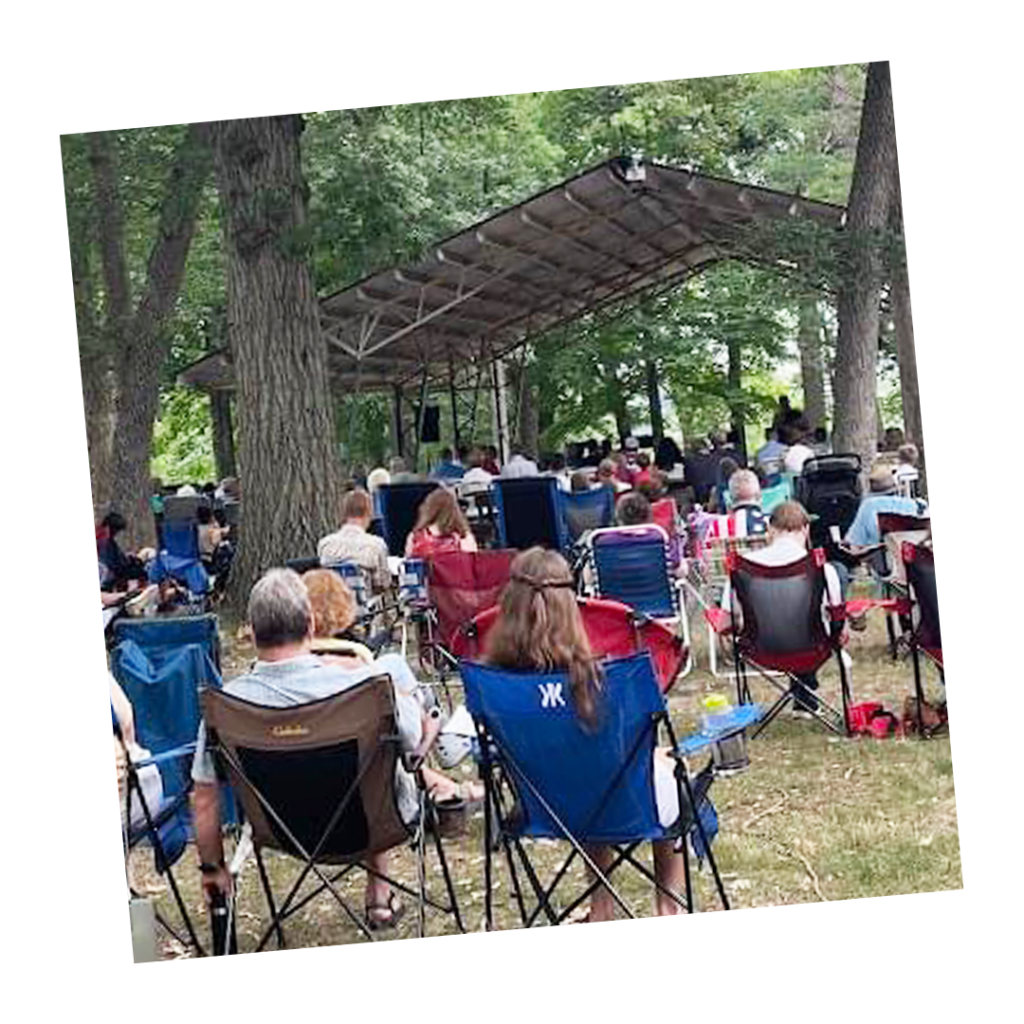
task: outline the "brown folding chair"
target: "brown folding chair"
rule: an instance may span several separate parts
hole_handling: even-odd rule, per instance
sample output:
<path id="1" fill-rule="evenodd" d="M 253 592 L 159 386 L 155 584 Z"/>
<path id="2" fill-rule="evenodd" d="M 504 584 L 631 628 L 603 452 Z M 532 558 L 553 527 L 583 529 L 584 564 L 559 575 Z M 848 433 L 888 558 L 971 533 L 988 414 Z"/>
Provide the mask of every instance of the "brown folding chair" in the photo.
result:
<path id="1" fill-rule="evenodd" d="M 219 690 L 203 689 L 201 699 L 208 740 L 221 776 L 228 780 L 252 829 L 254 853 L 272 919 L 256 949 L 262 949 L 273 931 L 280 949 L 285 944 L 282 922 L 326 889 L 363 935 L 372 940 L 374 935 L 335 887 L 338 881 L 356 867 L 377 875 L 364 862 L 367 856 L 409 842 L 416 849 L 419 892 L 380 874 L 391 886 L 417 899 L 419 935 L 424 935 L 426 907 L 453 916 L 460 931 L 464 931 L 432 803 L 427 797 L 418 759 L 405 757 L 405 765 L 416 777 L 419 799 L 418 822 L 408 827 L 399 815 L 395 774 L 401 758 L 392 684 L 388 675 L 375 676 L 333 696 L 285 708 L 260 706 Z M 273 895 L 261 850 L 275 849 L 303 861 L 302 870 L 278 907 Z M 438 902 L 426 892 L 426 834 L 429 830 L 447 891 L 447 902 Z M 302 883 L 311 873 L 319 883 L 312 892 L 297 899 Z M 323 865 L 341 865 L 340 870 L 327 872 Z"/>

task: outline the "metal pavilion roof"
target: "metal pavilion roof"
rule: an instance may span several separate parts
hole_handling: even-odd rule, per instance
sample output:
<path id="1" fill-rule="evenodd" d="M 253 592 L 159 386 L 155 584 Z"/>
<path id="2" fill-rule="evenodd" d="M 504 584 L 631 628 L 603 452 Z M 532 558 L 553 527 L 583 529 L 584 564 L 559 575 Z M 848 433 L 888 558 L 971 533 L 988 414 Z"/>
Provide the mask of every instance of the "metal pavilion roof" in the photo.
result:
<path id="1" fill-rule="evenodd" d="M 806 221 L 828 229 L 840 229 L 846 217 L 843 207 L 673 167 L 616 157 L 586 171 L 439 242 L 417 262 L 376 273 L 320 301 L 321 320 L 334 384 L 368 390 L 448 375 L 468 363 L 493 360 L 546 331 L 595 310 L 677 284 L 711 264 L 725 258 L 762 258 L 749 244 L 754 232 L 775 221 Z M 228 386 L 229 363 L 221 354 L 213 354 L 183 372 L 182 379 L 201 387 Z M 799 253 L 786 253 L 788 264 L 799 263 Z M 762 257 L 779 262 L 779 251 Z"/>

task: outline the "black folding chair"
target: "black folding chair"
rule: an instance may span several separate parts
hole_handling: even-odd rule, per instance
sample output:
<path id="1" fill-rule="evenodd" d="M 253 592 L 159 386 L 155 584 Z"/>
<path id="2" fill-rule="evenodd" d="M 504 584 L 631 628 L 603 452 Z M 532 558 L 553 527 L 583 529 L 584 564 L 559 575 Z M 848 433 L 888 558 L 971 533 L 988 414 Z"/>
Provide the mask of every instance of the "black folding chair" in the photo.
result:
<path id="1" fill-rule="evenodd" d="M 422 756 L 401 756 L 391 680 L 387 675 L 370 678 L 345 691 L 323 699 L 284 708 L 265 707 L 217 690 L 205 690 L 201 695 L 208 740 L 220 771 L 227 777 L 251 826 L 254 853 L 271 918 L 256 947 L 259 952 L 274 932 L 279 948 L 285 945 L 283 922 L 319 895 L 327 891 L 361 934 L 373 941 L 373 932 L 337 889 L 337 882 L 358 867 L 418 900 L 418 934 L 426 933 L 426 908 L 453 916 L 459 931 L 464 931 L 435 813 L 420 772 Z M 368 868 L 365 857 L 410 842 L 417 853 L 418 891 Z M 263 849 L 276 849 L 302 861 L 302 869 L 281 902 L 275 900 L 262 855 Z M 395 773 L 401 759 L 417 780 L 419 804 L 418 822 L 406 825 L 399 814 Z M 448 896 L 444 903 L 429 895 L 426 884 L 426 833 L 430 832 Z M 301 885 L 311 875 L 315 876 L 314 889 L 299 898 Z"/>
<path id="2" fill-rule="evenodd" d="M 731 552 L 727 558 L 732 597 L 732 614 L 729 621 L 732 643 L 738 702 L 750 703 L 747 667 L 753 668 L 781 693 L 753 733 L 754 738 L 800 693 L 804 699 L 800 702 L 827 728 L 840 735 L 847 735 L 850 688 L 839 642 L 845 615 L 844 605 L 829 606 L 830 623 L 827 629 L 821 615 L 826 588 L 824 552 L 817 548 L 798 561 L 778 566 L 764 565 Z M 820 696 L 811 697 L 798 677 L 817 672 L 834 654 L 839 664 L 842 713 L 826 703 Z"/>
<path id="3" fill-rule="evenodd" d="M 856 515 L 861 499 L 861 461 L 858 454 L 848 453 L 808 458 L 804 464 L 801 475 L 794 480 L 795 498 L 801 502 L 811 517 L 811 546 L 825 549 L 829 561 L 851 564 L 848 555 L 842 551 L 833 535 L 836 530 L 840 537 L 845 536 Z"/>
<path id="4" fill-rule="evenodd" d="M 391 556 L 400 557 L 404 555 L 406 539 L 414 528 L 421 503 L 439 484 L 433 481 L 415 481 L 411 482 L 382 485 L 375 494 L 380 510 L 382 535 Z"/>

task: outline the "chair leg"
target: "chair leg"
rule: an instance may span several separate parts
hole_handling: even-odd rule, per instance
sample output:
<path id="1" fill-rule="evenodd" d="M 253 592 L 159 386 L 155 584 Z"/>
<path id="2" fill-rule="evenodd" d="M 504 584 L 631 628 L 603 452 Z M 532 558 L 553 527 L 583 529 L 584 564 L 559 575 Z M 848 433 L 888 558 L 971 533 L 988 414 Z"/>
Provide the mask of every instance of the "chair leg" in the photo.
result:
<path id="1" fill-rule="evenodd" d="M 442 873 L 452 912 L 459 932 L 464 933 L 465 929 L 460 912 L 452 879 L 442 841 L 436 827 L 433 831 L 433 842 Z M 436 825 L 436 814 L 434 820 Z"/>
<path id="2" fill-rule="evenodd" d="M 923 713 L 923 707 L 924 695 L 920 662 L 920 656 L 917 644 L 911 640 L 911 646 L 914 674 L 916 702 L 916 724 L 919 738 L 924 738 Z"/>
<path id="3" fill-rule="evenodd" d="M 261 950 L 271 931 L 275 931 L 279 950 L 285 948 L 285 942 L 282 925 L 275 905 L 271 888 L 259 846 L 254 846 L 254 853 L 261 882 L 271 915 L 271 926 L 264 935 L 257 948 L 257 952 Z"/>

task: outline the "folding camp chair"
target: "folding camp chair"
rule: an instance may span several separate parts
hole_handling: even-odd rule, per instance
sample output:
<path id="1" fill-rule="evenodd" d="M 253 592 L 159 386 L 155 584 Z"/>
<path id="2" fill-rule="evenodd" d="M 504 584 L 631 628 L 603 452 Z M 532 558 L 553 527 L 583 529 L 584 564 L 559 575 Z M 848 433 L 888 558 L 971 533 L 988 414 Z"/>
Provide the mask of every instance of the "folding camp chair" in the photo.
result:
<path id="1" fill-rule="evenodd" d="M 436 481 L 415 481 L 411 482 L 381 485 L 376 492 L 380 510 L 382 535 L 388 547 L 388 551 L 391 556 L 400 557 L 404 555 L 406 539 L 414 527 L 420 505 L 427 495 L 439 486 Z"/>
<path id="2" fill-rule="evenodd" d="M 919 544 L 931 536 L 930 518 L 893 513 L 878 513 L 877 518 L 879 532 L 884 548 L 870 553 L 865 558 L 877 578 L 881 592 L 879 597 L 855 598 L 847 602 L 847 615 L 861 614 L 878 608 L 885 614 L 890 654 L 895 661 L 903 644 L 907 643 L 910 630 L 908 589 L 902 554 L 903 543 Z"/>
<path id="3" fill-rule="evenodd" d="M 584 535 L 591 530 L 612 526 L 614 516 L 614 492 L 610 489 L 601 488 L 578 492 L 570 492 L 558 491 L 558 500 L 563 518 L 568 547 L 573 547 L 579 544 Z"/>
<path id="4" fill-rule="evenodd" d="M 671 496 L 657 500 L 651 504 L 651 515 L 652 521 L 664 529 L 668 538 L 669 544 L 668 548 L 669 564 L 674 572 L 681 562 L 683 543 L 683 537 L 681 533 L 677 506 L 675 500 Z"/>
<path id="5" fill-rule="evenodd" d="M 689 654 L 681 638 L 665 625 L 617 601 L 580 597 L 577 602 L 593 654 L 600 659 L 615 659 L 646 651 L 651 655 L 659 688 L 664 694 L 669 691 L 688 662 Z M 486 650 L 487 636 L 500 615 L 500 607 L 494 606 L 479 614 L 455 636 L 452 651 L 460 659 L 479 660 Z"/>
<path id="6" fill-rule="evenodd" d="M 626 527 L 615 527 L 592 531 L 589 543 L 595 571 L 597 596 L 620 602 L 653 619 L 677 625 L 682 642 L 687 651 L 686 662 L 681 674 L 685 676 L 692 669 L 691 642 L 687 610 L 682 595 L 683 580 L 677 580 L 671 572 L 668 548 L 670 538 L 660 526 L 652 523 Z"/>
<path id="7" fill-rule="evenodd" d="M 391 679 L 384 675 L 371 678 L 333 696 L 288 707 L 267 708 L 218 690 L 205 690 L 201 696 L 208 743 L 221 773 L 227 777 L 252 829 L 253 850 L 271 918 L 258 943 L 258 952 L 275 933 L 279 948 L 285 945 L 283 922 L 321 893 L 328 892 L 360 933 L 373 941 L 373 932 L 337 889 L 335 884 L 357 867 L 375 874 L 364 862 L 367 856 L 411 841 L 415 845 L 418 873 L 418 892 L 391 877 L 381 876 L 390 886 L 418 899 L 418 934 L 425 934 L 427 907 L 453 916 L 459 931 L 464 930 L 433 807 L 420 772 L 421 752 L 403 759 L 417 779 L 420 812 L 415 826 L 406 825 L 399 813 L 395 775 L 401 756 Z M 271 848 L 301 860 L 303 867 L 282 901 L 275 900 L 262 854 Z M 426 831 L 431 833 L 448 900 L 443 904 L 428 894 L 426 883 Z M 298 897 L 303 881 L 315 875 L 314 890 Z M 325 872 L 327 864 L 339 869 Z"/>
<path id="8" fill-rule="evenodd" d="M 830 623 L 827 630 L 822 619 L 823 598 L 826 592 L 824 551 L 816 549 L 794 563 L 776 566 L 763 565 L 733 553 L 729 555 L 728 563 L 733 613 L 729 618 L 738 704 L 751 702 L 746 670 L 749 665 L 781 693 L 753 734 L 755 738 L 795 697 L 794 686 L 804 689 L 797 676 L 817 672 L 834 653 L 839 664 L 842 714 L 815 695 L 816 708 L 807 708 L 822 724 L 839 735 L 847 735 L 850 691 L 839 639 L 845 614 L 844 606 L 829 607 Z M 773 671 L 790 680 L 788 687 Z"/>
<path id="9" fill-rule="evenodd" d="M 916 718 L 919 735 L 925 736 L 922 716 L 924 697 L 920 659 L 922 653 L 935 665 L 944 683 L 944 668 L 933 549 L 929 546 L 907 542 L 903 544 L 901 553 L 913 607 L 917 612 L 917 620 L 908 631 L 908 638 L 914 669 L 915 693 L 917 700 Z"/>
<path id="10" fill-rule="evenodd" d="M 712 776 L 709 767 L 692 782 L 683 760 L 676 759 L 675 781 L 680 817 L 671 827 L 661 826 L 655 798 L 654 763 L 657 733 L 663 729 L 674 752 L 677 744 L 648 653 L 605 663 L 597 729 L 588 730 L 580 723 L 568 697 L 569 683 L 566 673 L 519 673 L 464 661 L 461 666 L 469 710 L 477 727 L 485 791 L 485 917 L 487 928 L 493 928 L 494 852 L 500 846 L 504 851 L 513 893 L 523 926 L 530 927 L 542 916 L 552 925 L 560 924 L 603 883 L 617 904 L 630 917 L 637 916 L 608 878 L 618 867 L 627 862 L 652 882 L 655 876 L 633 854 L 643 841 L 676 840 L 685 859 L 686 897 L 655 884 L 659 891 L 693 912 L 694 899 L 686 837 L 695 832 L 694 848 L 707 857 L 724 909 L 729 905 L 710 846 L 703 813 L 694 815 L 692 807 L 704 809 Z M 542 883 L 522 839 L 545 838 L 569 841 L 573 849 L 548 884 Z M 554 894 L 578 855 L 592 871 L 596 881 L 560 909 L 553 904 Z M 605 872 L 598 868 L 583 844 L 613 846 L 614 858 Z M 532 891 L 532 907 L 520 882 L 517 861 Z"/>
<path id="11" fill-rule="evenodd" d="M 495 478 L 493 495 L 497 517 L 498 542 L 500 547 L 522 550 L 538 545 L 559 551 L 566 550 L 568 540 L 559 495 L 558 481 L 552 477 L 525 477 L 507 479 Z"/>
<path id="12" fill-rule="evenodd" d="M 457 658 L 452 651 L 456 636 L 480 612 L 496 604 L 509 580 L 515 550 L 496 549 L 476 552 L 445 552 L 426 560 L 426 589 L 428 601 L 419 618 L 419 660 L 429 681 L 434 682 L 442 689 L 450 710 L 453 705 L 448 683 L 449 673 L 457 668 Z"/>
<path id="13" fill-rule="evenodd" d="M 743 536 L 731 535 L 728 530 L 724 536 L 706 536 L 701 540 L 694 558 L 690 562 L 688 575 L 684 583 L 686 590 L 691 593 L 704 614 L 707 634 L 709 669 L 715 678 L 723 678 L 733 673 L 719 665 L 717 613 L 728 579 L 727 563 L 730 553 L 741 553 L 760 548 L 767 544 L 766 534 Z M 729 516 L 728 528 L 734 527 L 736 521 Z"/>
<path id="14" fill-rule="evenodd" d="M 150 752 L 161 773 L 164 802 L 159 808 L 146 808 L 146 826 L 129 831 L 129 849 L 147 841 L 153 848 L 156 871 L 167 876 L 169 885 L 192 944 L 202 953 L 192 924 L 181 899 L 172 869 L 181 854 L 190 831 L 191 756 L 200 720 L 198 688 L 221 686 L 217 621 L 213 614 L 193 617 L 165 617 L 115 620 L 112 630 L 114 644 L 110 660 L 111 669 L 132 705 L 137 741 Z M 144 765 L 129 765 L 129 789 L 135 772 Z M 227 807 L 223 819 L 234 821 L 233 808 Z M 163 921 L 169 932 L 181 942 L 181 936 Z"/>
<path id="15" fill-rule="evenodd" d="M 159 909 L 155 909 L 156 920 L 172 938 L 182 946 L 191 945 L 199 956 L 206 955 L 185 904 L 173 870 L 187 847 L 190 838 L 191 820 L 188 788 L 169 795 L 166 789 L 159 804 L 152 807 L 144 794 L 138 771 L 154 764 L 161 773 L 161 780 L 177 781 L 188 771 L 195 749 L 195 741 L 136 762 L 126 756 L 125 798 L 123 839 L 126 857 L 139 846 L 147 845 L 152 847 L 154 870 L 166 878 L 188 939 L 171 924 Z M 129 895 L 134 898 L 140 897 L 140 893 L 129 883 Z M 141 822 L 132 812 L 137 806 L 142 812 Z M 119 739 L 123 739 L 115 719 L 114 730 Z"/>
<path id="16" fill-rule="evenodd" d="M 169 518 L 166 514 L 161 525 L 159 541 L 160 546 L 156 556 L 149 567 L 148 573 L 151 583 L 161 583 L 169 578 L 187 588 L 190 604 L 201 612 L 206 610 L 205 600 L 210 590 L 210 579 L 200 559 L 197 524 L 195 520 L 183 518 Z"/>

